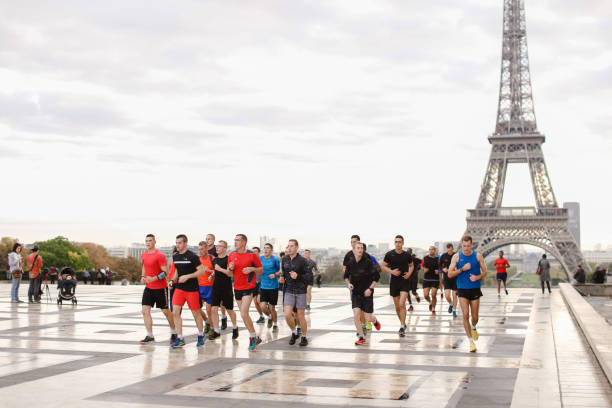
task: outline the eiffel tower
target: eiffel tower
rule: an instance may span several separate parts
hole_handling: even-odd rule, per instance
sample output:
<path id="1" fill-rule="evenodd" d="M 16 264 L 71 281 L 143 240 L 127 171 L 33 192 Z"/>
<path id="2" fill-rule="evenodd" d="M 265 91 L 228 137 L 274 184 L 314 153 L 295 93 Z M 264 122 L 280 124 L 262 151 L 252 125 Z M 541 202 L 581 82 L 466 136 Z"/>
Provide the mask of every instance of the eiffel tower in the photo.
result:
<path id="1" fill-rule="evenodd" d="M 484 256 L 503 246 L 511 244 L 530 244 L 541 248 L 556 258 L 561 264 L 570 278 L 579 263 L 586 271 L 590 269 L 569 229 L 567 209 L 558 206 L 549 177 L 542 149 L 546 137 L 537 130 L 532 93 L 528 55 L 524 0 L 504 0 L 502 56 L 499 99 L 495 132 L 488 138 L 492 147 L 486 173 L 476 208 L 468 210 L 466 234 L 471 235 L 478 250 Z M 537 207 L 501 207 L 507 168 L 509 163 L 528 163 Z"/>

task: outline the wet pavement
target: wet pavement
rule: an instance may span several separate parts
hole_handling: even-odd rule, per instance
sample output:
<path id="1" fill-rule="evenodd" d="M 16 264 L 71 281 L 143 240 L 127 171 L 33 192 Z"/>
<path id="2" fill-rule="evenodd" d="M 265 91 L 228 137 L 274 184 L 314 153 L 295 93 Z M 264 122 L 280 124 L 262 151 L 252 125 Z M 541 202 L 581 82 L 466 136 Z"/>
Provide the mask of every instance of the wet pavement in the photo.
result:
<path id="1" fill-rule="evenodd" d="M 141 286 L 78 286 L 78 306 L 52 303 L 35 305 L 9 303 L 9 285 L 0 286 L 0 351 L 2 371 L 0 375 L 0 406 L 32 406 L 44 402 L 45 406 L 80 407 L 109 407 L 252 406 L 256 404 L 275 407 L 299 406 L 430 407 L 588 407 L 612 406 L 612 390 L 566 307 L 558 289 L 543 297 L 537 289 L 516 288 L 499 298 L 494 290 L 485 288 L 480 310 L 478 353 L 470 353 L 461 320 L 447 313 L 448 303 L 438 300 L 437 315 L 431 316 L 423 299 L 408 316 L 408 329 L 405 338 L 398 335 L 399 322 L 387 288 L 376 289 L 375 313 L 383 328 L 368 335 L 368 343 L 357 347 L 348 291 L 343 288 L 314 288 L 312 309 L 308 314 L 310 344 L 306 347 L 288 345 L 290 332 L 283 321 L 277 333 L 263 325 L 256 325 L 263 342 L 256 351 L 248 351 L 248 334 L 239 318 L 240 338 L 231 340 L 231 325 L 217 341 L 208 341 L 201 349 L 195 346 L 196 329 L 189 313 L 184 313 L 186 347 L 173 351 L 168 345 L 169 329 L 162 314 L 157 310 L 153 312 L 156 343 L 144 346 L 137 343 L 145 334 L 140 312 Z M 253 308 L 251 315 L 256 320 L 257 314 Z"/>

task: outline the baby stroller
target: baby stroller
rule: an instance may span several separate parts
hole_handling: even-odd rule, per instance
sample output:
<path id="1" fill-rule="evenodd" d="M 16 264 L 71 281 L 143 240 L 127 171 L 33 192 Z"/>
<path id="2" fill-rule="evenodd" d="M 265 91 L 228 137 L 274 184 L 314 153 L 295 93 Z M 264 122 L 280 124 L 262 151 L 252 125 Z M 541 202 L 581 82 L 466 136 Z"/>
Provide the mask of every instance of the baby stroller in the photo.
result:
<path id="1" fill-rule="evenodd" d="M 61 305 L 64 300 L 70 300 L 75 306 L 77 303 L 77 299 L 75 295 L 75 291 L 77 283 L 74 270 L 68 267 L 66 267 L 61 270 L 59 281 L 58 279 L 58 294 L 57 303 Z"/>

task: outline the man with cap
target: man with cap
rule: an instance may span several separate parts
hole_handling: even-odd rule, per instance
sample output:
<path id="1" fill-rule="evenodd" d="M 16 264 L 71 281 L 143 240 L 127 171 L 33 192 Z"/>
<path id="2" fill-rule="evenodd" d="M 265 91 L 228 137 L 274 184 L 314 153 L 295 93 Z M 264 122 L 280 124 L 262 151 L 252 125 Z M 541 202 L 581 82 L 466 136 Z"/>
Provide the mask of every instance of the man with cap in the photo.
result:
<path id="1" fill-rule="evenodd" d="M 37 245 L 33 245 L 31 249 L 31 253 L 26 259 L 26 264 L 29 271 L 29 284 L 28 293 L 29 303 L 40 303 L 41 275 L 41 271 L 43 264 L 42 259 L 39 254 L 39 249 Z"/>

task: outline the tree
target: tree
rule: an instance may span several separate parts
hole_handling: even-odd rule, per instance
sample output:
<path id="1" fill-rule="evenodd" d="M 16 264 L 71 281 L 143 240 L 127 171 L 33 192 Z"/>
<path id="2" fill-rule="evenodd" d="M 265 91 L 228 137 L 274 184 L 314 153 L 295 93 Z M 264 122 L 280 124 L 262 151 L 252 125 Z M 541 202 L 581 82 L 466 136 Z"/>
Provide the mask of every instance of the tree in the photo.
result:
<path id="1" fill-rule="evenodd" d="M 82 248 L 77 247 L 66 238 L 61 236 L 45 241 L 39 241 L 34 243 L 39 247 L 40 251 L 39 253 L 43 261 L 45 266 L 55 266 L 61 269 L 63 266 L 68 266 L 77 271 L 87 268 L 91 268 L 93 266 L 87 252 Z"/>
<path id="2" fill-rule="evenodd" d="M 4 270 L 8 270 L 8 255 L 12 250 L 14 243 L 18 242 L 17 238 L 2 237 L 0 241 L 0 269 Z"/>
<path id="3" fill-rule="evenodd" d="M 323 275 L 323 279 L 326 284 L 339 284 L 344 283 L 344 277 L 342 271 L 342 266 L 340 262 L 337 261 L 330 264 L 326 269 Z"/>
<path id="4" fill-rule="evenodd" d="M 91 263 L 97 268 L 110 266 L 111 262 L 111 258 L 108 253 L 105 247 L 101 245 L 89 242 L 84 243 L 75 243 L 75 247 L 76 246 L 85 250 L 89 256 Z"/>
<path id="5" fill-rule="evenodd" d="M 131 282 L 139 281 L 141 276 L 142 266 L 137 258 L 132 257 L 124 258 L 119 258 L 111 257 L 111 268 L 120 278 L 124 278 Z"/>

